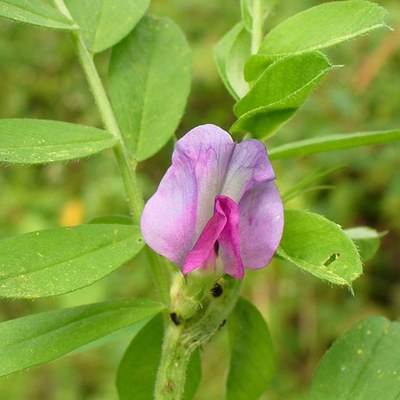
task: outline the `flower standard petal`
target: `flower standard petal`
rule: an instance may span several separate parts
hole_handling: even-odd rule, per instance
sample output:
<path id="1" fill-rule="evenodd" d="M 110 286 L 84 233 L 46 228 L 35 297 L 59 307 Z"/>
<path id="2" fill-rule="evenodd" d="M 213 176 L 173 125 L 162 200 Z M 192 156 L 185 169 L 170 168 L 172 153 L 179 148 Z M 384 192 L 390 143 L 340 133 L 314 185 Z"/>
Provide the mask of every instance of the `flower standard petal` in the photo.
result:
<path id="1" fill-rule="evenodd" d="M 188 132 L 183 138 L 178 141 L 172 159 L 174 164 L 175 159 L 184 158 L 188 160 L 191 168 L 194 175 L 197 189 L 197 227 L 196 232 L 198 237 L 209 219 L 213 214 L 215 198 L 220 192 L 223 183 L 227 173 L 228 166 L 235 148 L 235 144 L 229 134 L 217 126 L 209 124 L 197 127 Z"/>
<path id="2" fill-rule="evenodd" d="M 208 221 L 213 214 L 215 196 L 219 193 L 235 145 L 228 133 L 213 125 L 204 125 L 193 129 L 178 141 L 172 157 L 172 165 L 167 171 L 160 184 L 158 189 L 145 206 L 141 221 L 142 233 L 147 244 L 157 252 L 177 264 L 182 265 L 187 255 L 193 247 Z"/>
<path id="3" fill-rule="evenodd" d="M 246 191 L 250 189 L 255 184 L 275 180 L 275 175 L 268 157 L 264 144 L 257 140 L 250 139 L 236 144 L 229 163 L 223 185 L 221 189 L 221 194 L 226 195 L 238 203 Z"/>
<path id="4" fill-rule="evenodd" d="M 269 264 L 278 246 L 282 236 L 284 220 L 283 215 L 283 205 L 277 188 L 274 181 L 254 185 L 251 189 L 246 192 L 239 203 L 240 215 L 239 230 L 241 254 L 244 266 L 248 269 L 257 269 L 262 268 Z"/>

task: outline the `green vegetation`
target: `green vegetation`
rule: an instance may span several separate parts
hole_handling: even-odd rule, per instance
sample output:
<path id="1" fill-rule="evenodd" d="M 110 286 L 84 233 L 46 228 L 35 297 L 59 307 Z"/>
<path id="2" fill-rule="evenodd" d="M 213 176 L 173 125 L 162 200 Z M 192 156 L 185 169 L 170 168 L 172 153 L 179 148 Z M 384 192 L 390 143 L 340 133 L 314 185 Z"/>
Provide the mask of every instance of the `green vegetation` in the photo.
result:
<path id="1" fill-rule="evenodd" d="M 340 164 L 343 168 L 319 175 L 312 184 L 323 189 L 308 191 L 308 186 L 297 196 L 287 201 L 288 207 L 303 208 L 307 199 L 307 208 L 336 221 L 344 228 L 369 225 L 379 232 L 386 231 L 377 254 L 365 264 L 362 278 L 353 282 L 354 298 L 349 291 L 323 283 L 278 258 L 266 270 L 250 272 L 244 284 L 244 295 L 253 301 L 268 321 L 278 360 L 277 370 L 265 400 L 300 400 L 308 398 L 308 387 L 320 357 L 336 337 L 362 317 L 376 312 L 392 319 L 398 318 L 400 307 L 400 220 L 398 213 L 400 206 L 399 145 L 376 146 L 305 156 L 299 160 L 285 159 L 273 161 L 280 192 L 284 193 L 320 168 L 327 171 Z M 399 44 L 400 4 L 395 0 L 383 0 L 379 3 L 389 10 L 388 24 L 397 30 L 381 30 L 350 43 L 327 51 L 331 63 L 347 65 L 330 73 L 293 118 L 267 143 L 283 147 L 288 140 L 309 140 L 319 136 L 350 132 L 387 131 L 400 126 L 399 98 L 400 78 L 399 74 L 400 60 Z M 107 153 L 85 160 L 39 166 L 0 166 L 0 238 L 42 229 L 90 222 L 95 216 L 128 213 L 123 190 L 112 155 Z M 62 31 L 46 31 L 0 19 L 0 117 L 50 119 L 101 127 L 100 120 L 70 44 L 65 39 Z M 220 81 L 213 59 L 213 47 L 238 19 L 239 5 L 231 0 L 152 0 L 151 11 L 154 15 L 169 17 L 183 29 L 194 52 L 193 69 L 194 79 L 186 114 L 178 130 L 179 136 L 198 124 L 212 122 L 228 130 L 235 118 L 227 111 L 234 101 Z M 129 342 L 132 329 L 117 334 L 124 340 L 104 344 L 100 351 L 76 352 L 68 357 L 0 380 L 0 399 L 5 400 L 117 400 L 115 369 Z M 149 271 L 140 267 L 142 254 L 118 272 L 88 288 L 58 297 L 35 300 L 4 300 L 0 307 L 0 320 L 110 299 L 132 299 L 140 295 L 154 292 Z M 206 350 L 202 382 L 197 399 L 221 398 L 222 384 L 215 377 L 227 369 L 225 342 L 220 339 L 228 333 L 223 329 Z M 156 163 L 150 158 L 140 168 L 139 175 L 149 196 L 170 163 L 171 140 L 163 150 L 163 163 Z M 285 18 L 320 2 L 313 0 L 281 1 L 266 23 L 272 27 Z M 101 73 L 106 74 L 110 52 L 97 55 Z M 99 148 L 109 148 L 101 131 L 94 131 L 99 137 Z M 326 257 L 320 261 L 330 264 L 336 260 Z M 60 29 L 72 29 L 59 20 Z M 93 41 L 89 32 L 86 40 Z M 106 45 L 93 43 L 100 48 Z"/>

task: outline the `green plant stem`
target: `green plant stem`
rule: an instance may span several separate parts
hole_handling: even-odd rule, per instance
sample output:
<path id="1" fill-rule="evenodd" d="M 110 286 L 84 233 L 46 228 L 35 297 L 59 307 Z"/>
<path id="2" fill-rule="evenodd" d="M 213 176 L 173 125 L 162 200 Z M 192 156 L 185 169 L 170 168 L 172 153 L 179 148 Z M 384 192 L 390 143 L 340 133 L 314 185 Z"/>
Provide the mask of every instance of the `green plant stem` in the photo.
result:
<path id="1" fill-rule="evenodd" d="M 162 356 L 158 371 L 154 395 L 154 399 L 159 400 L 165 400 L 169 399 L 178 400 L 183 398 L 187 366 L 190 359 L 190 352 L 181 345 L 182 329 L 173 325 L 172 323 L 168 323 L 164 335 L 164 339 L 162 351 Z"/>
<path id="2" fill-rule="evenodd" d="M 89 53 L 80 36 L 76 35 L 77 41 L 76 45 L 79 57 L 104 124 L 107 130 L 111 133 L 118 139 L 118 143 L 114 148 L 114 152 L 121 174 L 124 184 L 127 196 L 127 200 L 131 211 L 134 223 L 140 225 L 140 220 L 144 205 L 143 197 L 139 189 L 135 170 L 137 164 L 135 160 L 131 160 L 126 149 L 123 138 L 116 121 L 109 101 L 95 66 L 92 55 Z M 161 264 L 160 259 L 151 249 L 147 247 L 146 252 L 154 283 L 158 294 L 161 300 L 168 306 L 169 302 L 169 279 L 168 270 Z"/>
<path id="3" fill-rule="evenodd" d="M 180 320 L 178 315 L 179 324 L 177 325 L 172 321 L 168 321 L 165 333 L 161 359 L 156 381 L 155 392 L 154 398 L 158 400 L 179 400 L 183 398 L 187 366 L 193 351 L 205 344 L 217 333 L 236 304 L 240 294 L 241 281 L 230 277 L 226 277 L 224 285 L 224 291 L 222 296 L 216 298 L 208 295 L 199 311 L 187 320 Z"/>
<path id="4" fill-rule="evenodd" d="M 264 18 L 263 13 L 263 7 L 262 0 L 254 0 L 253 7 L 253 20 L 251 36 L 252 36 L 251 45 L 251 53 L 256 54 L 260 46 L 263 36 L 263 22 Z"/>
<path id="5" fill-rule="evenodd" d="M 144 206 L 143 196 L 139 188 L 138 184 L 136 171 L 137 161 L 130 157 L 109 100 L 99 75 L 93 59 L 93 55 L 88 50 L 80 34 L 78 31 L 72 33 L 75 46 L 78 56 L 100 114 L 100 116 L 105 127 L 118 141 L 114 148 L 114 152 L 124 185 L 127 196 L 127 200 L 134 224 L 139 225 L 141 216 Z M 159 256 L 146 246 L 146 253 L 154 282 L 160 299 L 168 306 L 169 302 L 170 266 L 165 267 L 166 261 L 162 263 Z M 65 5 L 63 0 L 54 0 L 56 6 L 63 14 L 72 19 L 71 15 Z"/>
<path id="6" fill-rule="evenodd" d="M 137 176 L 135 171 L 137 162 L 129 157 L 123 138 L 116 121 L 109 101 L 94 63 L 93 58 L 84 44 L 82 39 L 79 35 L 75 34 L 76 40 L 76 47 L 78 54 L 81 63 L 100 113 L 103 122 L 105 127 L 112 135 L 118 139 L 118 143 L 114 148 L 114 152 L 122 177 L 127 195 L 127 199 L 133 220 L 137 224 L 139 224 L 144 205 L 143 197 L 138 187 Z"/>
<path id="7" fill-rule="evenodd" d="M 120 130 L 107 95 L 93 60 L 93 56 L 88 50 L 78 30 L 72 33 L 76 50 L 87 80 L 100 114 L 104 127 L 119 141 L 114 148 L 114 152 L 122 177 L 127 195 L 127 199 L 129 207 L 134 223 L 139 224 L 141 215 L 144 205 L 143 197 L 138 187 L 136 172 L 135 171 L 137 162 L 130 158 L 125 146 L 123 137 Z M 55 4 L 63 14 L 72 19 L 71 15 L 62 0 L 55 0 Z"/>

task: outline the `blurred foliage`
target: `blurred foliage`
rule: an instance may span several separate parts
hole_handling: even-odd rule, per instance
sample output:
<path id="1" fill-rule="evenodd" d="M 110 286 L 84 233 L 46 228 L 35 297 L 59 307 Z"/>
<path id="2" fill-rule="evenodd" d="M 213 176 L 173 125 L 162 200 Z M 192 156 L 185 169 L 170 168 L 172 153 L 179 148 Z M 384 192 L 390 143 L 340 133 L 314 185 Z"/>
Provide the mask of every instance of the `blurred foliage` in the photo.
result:
<path id="1" fill-rule="evenodd" d="M 294 400 L 307 399 L 307 387 L 318 360 L 332 341 L 353 323 L 364 316 L 377 313 L 396 319 L 400 313 L 400 206 L 399 145 L 366 148 L 278 162 L 274 166 L 282 193 L 321 166 L 327 169 L 340 165 L 345 166 L 317 183 L 334 186 L 333 190 L 307 193 L 290 201 L 287 206 L 302 208 L 323 214 L 346 228 L 359 225 L 368 225 L 380 231 L 388 230 L 378 254 L 366 264 L 364 274 L 355 284 L 355 298 L 344 289 L 334 288 L 282 262 L 275 261 L 265 270 L 248 272 L 243 293 L 257 305 L 268 321 L 277 352 L 278 372 L 265 398 Z M 400 93 L 400 4 L 397 0 L 381 0 L 380 4 L 389 10 L 389 25 L 397 29 L 380 31 L 329 51 L 332 63 L 346 66 L 329 75 L 295 118 L 267 143 L 272 146 L 299 139 L 332 133 L 395 128 L 400 126 L 399 98 Z M 61 225 L 76 225 L 101 215 L 127 213 L 122 184 L 111 151 L 88 159 L 73 163 L 35 167 L 0 166 L 0 237 Z M 54 119 L 100 126 L 99 118 L 69 41 L 63 34 L 0 20 L 0 118 L 22 117 Z M 198 124 L 210 122 L 227 128 L 233 123 L 232 100 L 220 81 L 212 58 L 212 48 L 219 39 L 239 18 L 239 0 L 152 0 L 152 14 L 169 16 L 181 26 L 194 50 L 193 86 L 187 111 L 178 132 L 178 137 Z M 114 383 L 116 367 L 130 339 L 127 335 L 119 342 L 81 353 L 0 380 L 0 399 L 5 400 L 80 400 L 112 400 L 117 398 Z M 149 275 L 140 257 L 104 280 L 86 289 L 61 297 L 31 301 L 1 301 L 0 321 L 36 312 L 113 298 L 129 298 L 153 293 Z M 223 386 L 217 376 L 224 376 L 228 365 L 226 331 L 222 331 L 204 350 L 203 384 L 196 399 L 222 398 Z M 147 197 L 151 194 L 169 164 L 172 146 L 170 142 L 159 155 L 141 165 L 141 179 Z M 314 0 L 281 1 L 266 23 L 272 27 L 290 15 L 322 2 Z M 106 75 L 109 51 L 96 57 L 102 76 Z"/>

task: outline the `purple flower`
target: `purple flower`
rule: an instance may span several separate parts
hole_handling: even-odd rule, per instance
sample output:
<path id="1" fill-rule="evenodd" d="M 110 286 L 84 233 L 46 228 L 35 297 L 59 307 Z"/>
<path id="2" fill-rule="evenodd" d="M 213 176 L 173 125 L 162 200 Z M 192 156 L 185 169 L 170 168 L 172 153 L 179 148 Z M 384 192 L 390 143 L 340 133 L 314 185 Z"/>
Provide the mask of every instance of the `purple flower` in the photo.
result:
<path id="1" fill-rule="evenodd" d="M 167 171 L 161 182 L 157 191 L 147 202 L 142 216 L 141 225 L 143 236 L 147 244 L 158 253 L 166 257 L 179 266 L 185 275 L 197 268 L 215 268 L 222 266 L 224 272 L 238 279 L 243 279 L 245 269 L 258 269 L 266 266 L 271 260 L 281 239 L 283 227 L 283 208 L 281 198 L 274 182 L 275 176 L 264 145 L 258 140 L 246 140 L 240 143 L 235 143 L 227 132 L 214 125 L 203 125 L 193 129 L 177 142 L 172 158 L 172 165 Z"/>

